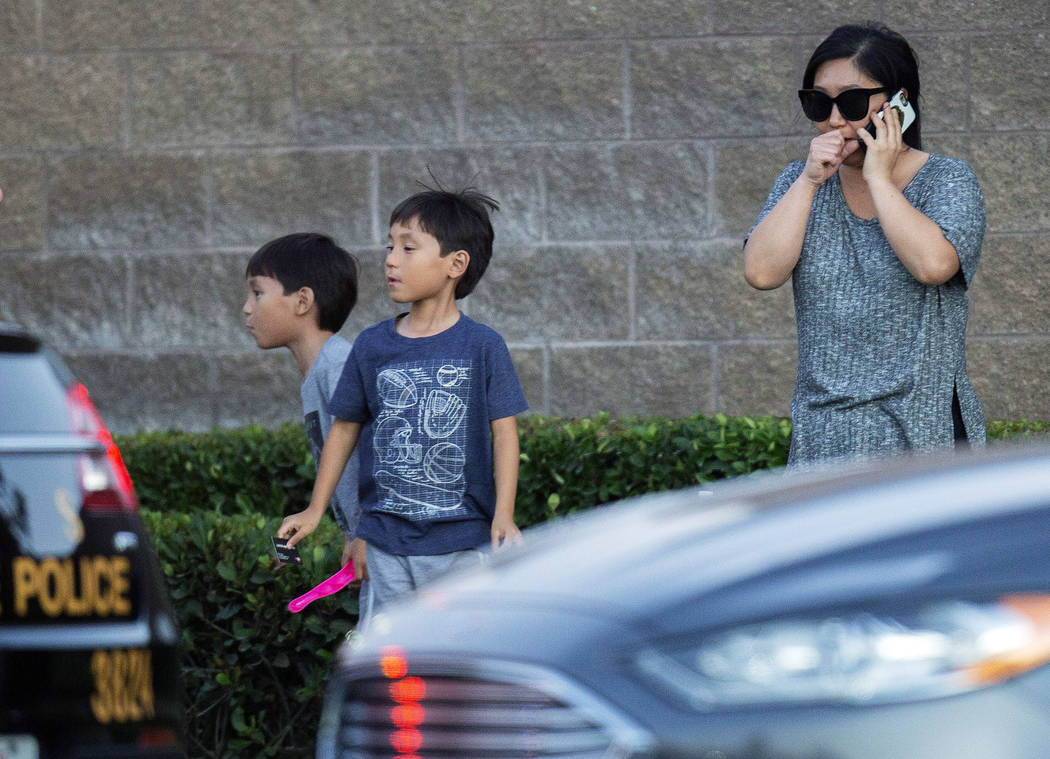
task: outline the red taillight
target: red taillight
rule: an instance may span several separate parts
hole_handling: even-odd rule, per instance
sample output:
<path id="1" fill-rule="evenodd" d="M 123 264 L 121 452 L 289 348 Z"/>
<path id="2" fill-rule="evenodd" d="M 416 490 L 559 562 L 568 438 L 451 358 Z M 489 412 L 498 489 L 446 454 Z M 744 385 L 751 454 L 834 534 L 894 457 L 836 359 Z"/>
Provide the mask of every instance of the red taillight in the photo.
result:
<path id="1" fill-rule="evenodd" d="M 397 753 L 394 759 L 419 759 L 417 753 L 423 745 L 423 734 L 419 728 L 424 724 L 426 714 L 424 706 L 420 702 L 425 698 L 426 688 L 425 682 L 418 676 L 408 676 L 408 662 L 402 650 L 394 645 L 383 649 L 380 661 L 380 667 L 385 677 L 391 680 L 390 687 L 391 698 L 399 704 L 390 710 L 391 725 L 394 729 L 389 734 L 390 744 Z"/>
<path id="2" fill-rule="evenodd" d="M 74 431 L 99 442 L 104 447 L 104 455 L 83 455 L 79 463 L 83 508 L 91 510 L 110 509 L 137 509 L 137 500 L 130 476 L 110 432 L 103 422 L 84 385 L 80 383 L 73 383 L 66 394 Z"/>

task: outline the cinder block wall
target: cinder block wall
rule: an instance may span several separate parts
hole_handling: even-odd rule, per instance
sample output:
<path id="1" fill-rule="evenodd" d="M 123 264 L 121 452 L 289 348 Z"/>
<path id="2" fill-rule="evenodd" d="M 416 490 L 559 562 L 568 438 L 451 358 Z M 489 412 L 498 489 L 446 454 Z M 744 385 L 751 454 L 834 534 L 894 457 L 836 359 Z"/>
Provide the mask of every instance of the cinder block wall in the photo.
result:
<path id="1" fill-rule="evenodd" d="M 1046 0 L 839 1 L 627 0 L 184 0 L 162 3 L 126 0 L 6 0 L 0 7 L 0 245 L 0 318 L 19 321 L 50 338 L 92 390 L 105 416 L 117 431 L 271 424 L 298 417 L 298 380 L 288 352 L 260 352 L 242 329 L 243 269 L 249 254 L 265 240 L 290 231 L 325 230 L 356 253 L 363 265 L 362 300 L 344 331 L 347 337 L 397 309 L 386 297 L 381 268 L 389 209 L 432 171 L 449 185 L 472 181 L 501 200 L 494 264 L 464 309 L 507 337 L 533 411 L 546 414 L 788 413 L 796 350 L 790 287 L 767 293 L 748 290 L 741 277 L 741 242 L 779 170 L 803 155 L 810 131 L 794 96 L 805 60 L 819 39 L 839 22 L 878 17 L 906 34 L 918 50 L 923 78 L 925 147 L 972 161 L 987 197 L 989 229 L 972 298 L 969 366 L 990 418 L 1050 418 L 1050 271 L 1050 156 L 1050 9 Z"/>

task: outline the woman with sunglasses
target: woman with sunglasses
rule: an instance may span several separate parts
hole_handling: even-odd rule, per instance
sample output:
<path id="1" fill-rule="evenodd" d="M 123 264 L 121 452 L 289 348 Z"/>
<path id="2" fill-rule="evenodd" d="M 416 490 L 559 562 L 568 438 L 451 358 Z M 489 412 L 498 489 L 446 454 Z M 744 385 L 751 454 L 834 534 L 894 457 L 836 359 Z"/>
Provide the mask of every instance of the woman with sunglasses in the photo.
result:
<path id="1" fill-rule="evenodd" d="M 968 310 L 967 291 L 977 268 L 985 225 L 984 201 L 973 170 L 963 161 L 921 151 L 918 66 L 912 50 L 902 36 L 879 24 L 839 26 L 817 47 L 807 66 L 799 96 L 805 113 L 820 133 L 811 141 L 806 159 L 789 164 L 777 180 L 744 246 L 746 280 L 757 289 L 774 289 L 792 278 L 799 346 L 797 376 L 792 405 L 793 429 L 789 465 L 799 465 L 824 460 L 983 444 L 985 432 L 982 406 L 967 376 L 964 341 Z M 915 111 L 914 121 L 902 135 L 900 116 L 887 102 L 900 89 Z"/>

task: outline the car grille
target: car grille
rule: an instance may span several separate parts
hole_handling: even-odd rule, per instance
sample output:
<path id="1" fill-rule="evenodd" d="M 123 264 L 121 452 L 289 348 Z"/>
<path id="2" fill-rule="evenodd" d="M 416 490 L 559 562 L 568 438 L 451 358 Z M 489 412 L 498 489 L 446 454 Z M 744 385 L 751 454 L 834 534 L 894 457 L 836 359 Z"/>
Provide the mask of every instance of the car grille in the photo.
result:
<path id="1" fill-rule="evenodd" d="M 636 740 L 621 741 L 621 730 L 607 714 L 570 701 L 535 682 L 473 676 L 424 673 L 392 680 L 388 677 L 367 677 L 347 682 L 334 743 L 337 759 L 449 759 L 453 757 L 479 759 L 592 759 L 643 756 L 627 746 Z"/>

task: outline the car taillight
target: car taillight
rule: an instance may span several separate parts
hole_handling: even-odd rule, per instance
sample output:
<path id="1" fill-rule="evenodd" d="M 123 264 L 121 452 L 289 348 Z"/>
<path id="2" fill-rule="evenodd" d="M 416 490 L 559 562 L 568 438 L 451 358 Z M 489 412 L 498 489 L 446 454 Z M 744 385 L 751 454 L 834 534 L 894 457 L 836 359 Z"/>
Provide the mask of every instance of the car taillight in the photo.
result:
<path id="1" fill-rule="evenodd" d="M 390 744 L 396 753 L 395 759 L 418 759 L 417 752 L 421 749 L 423 742 L 423 735 L 420 730 L 425 718 L 425 709 L 422 703 L 426 690 L 425 682 L 420 677 L 408 677 L 408 663 L 402 651 L 395 646 L 384 649 L 380 664 L 383 674 L 390 682 L 390 695 L 395 703 L 390 712 L 390 722 L 392 729 L 389 736 Z"/>
<path id="2" fill-rule="evenodd" d="M 74 431 L 103 445 L 104 454 L 86 454 L 80 457 L 79 468 L 84 510 L 125 509 L 137 510 L 137 500 L 130 476 L 110 432 L 103 422 L 89 395 L 86 387 L 80 383 L 73 383 L 67 392 L 67 400 Z"/>

